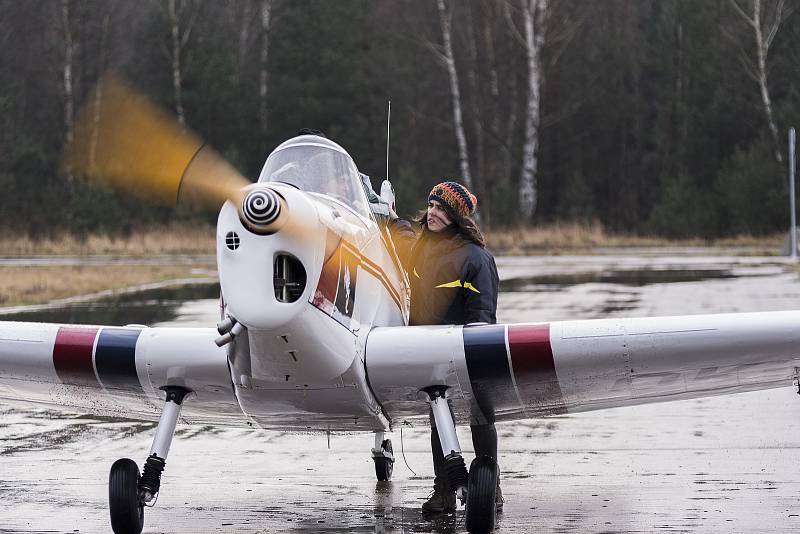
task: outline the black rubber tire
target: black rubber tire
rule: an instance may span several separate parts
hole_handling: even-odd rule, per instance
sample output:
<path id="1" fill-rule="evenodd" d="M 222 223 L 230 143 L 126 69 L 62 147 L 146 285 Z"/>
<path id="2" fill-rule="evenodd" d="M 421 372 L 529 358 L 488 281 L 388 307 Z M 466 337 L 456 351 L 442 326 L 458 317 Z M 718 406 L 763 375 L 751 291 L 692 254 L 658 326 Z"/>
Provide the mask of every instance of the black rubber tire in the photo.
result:
<path id="1" fill-rule="evenodd" d="M 394 460 L 390 460 L 386 458 L 374 458 L 376 476 L 378 481 L 389 481 L 391 478 L 393 470 Z M 381 448 L 384 450 L 391 453 L 393 452 L 391 440 L 387 439 L 382 441 Z"/>
<path id="2" fill-rule="evenodd" d="M 494 459 L 488 456 L 479 456 L 474 459 L 470 466 L 468 480 L 467 496 L 465 512 L 467 531 L 473 533 L 486 533 L 491 532 L 495 529 L 496 509 L 495 501 L 499 469 Z"/>
<path id="3" fill-rule="evenodd" d="M 139 501 L 138 492 L 138 483 L 140 475 L 137 464 L 131 459 L 124 458 L 118 460 L 112 465 L 109 477 L 109 507 L 112 529 L 115 534 L 140 534 L 143 528 L 144 520 L 144 505 Z"/>

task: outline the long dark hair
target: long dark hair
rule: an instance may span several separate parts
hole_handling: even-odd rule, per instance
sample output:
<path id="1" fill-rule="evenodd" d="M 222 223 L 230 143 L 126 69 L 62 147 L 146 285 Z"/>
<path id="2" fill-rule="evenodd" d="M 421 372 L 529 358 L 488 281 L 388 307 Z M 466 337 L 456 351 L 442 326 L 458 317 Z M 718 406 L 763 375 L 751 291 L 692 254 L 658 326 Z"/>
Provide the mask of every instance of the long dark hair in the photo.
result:
<path id="1" fill-rule="evenodd" d="M 454 213 L 443 204 L 443 206 L 461 236 L 483 248 L 486 244 L 484 236 L 477 224 L 470 216 L 462 217 Z M 420 225 L 424 230 L 428 230 L 427 223 L 427 208 L 420 210 L 414 218 L 414 222 Z"/>

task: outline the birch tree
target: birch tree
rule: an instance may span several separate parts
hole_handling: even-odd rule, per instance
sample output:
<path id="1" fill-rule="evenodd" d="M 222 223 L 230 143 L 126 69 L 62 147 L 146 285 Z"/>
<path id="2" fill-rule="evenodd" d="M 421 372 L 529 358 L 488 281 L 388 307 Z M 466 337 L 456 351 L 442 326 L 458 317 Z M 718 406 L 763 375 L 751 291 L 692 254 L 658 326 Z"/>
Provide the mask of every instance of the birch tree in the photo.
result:
<path id="1" fill-rule="evenodd" d="M 61 0 L 61 19 L 63 34 L 64 56 L 62 68 L 63 107 L 64 119 L 65 139 L 67 142 L 71 141 L 73 133 L 72 131 L 74 119 L 74 90 L 73 67 L 75 51 L 76 47 L 72 32 L 71 13 L 71 0 Z M 72 169 L 67 166 L 65 173 L 69 188 L 71 189 L 73 180 Z"/>
<path id="2" fill-rule="evenodd" d="M 742 61 L 747 72 L 758 84 L 764 113 L 774 145 L 774 155 L 776 162 L 780 164 L 783 160 L 778 130 L 774 117 L 769 89 L 767 61 L 771 45 L 783 21 L 796 9 L 797 4 L 787 8 L 785 0 L 764 0 L 728 0 L 734 10 L 747 24 L 752 31 L 755 42 L 756 52 L 756 58 L 754 62 L 750 53 L 742 52 Z"/>
<path id="3" fill-rule="evenodd" d="M 167 0 L 167 15 L 170 33 L 169 46 L 165 53 L 171 65 L 171 74 L 175 111 L 180 124 L 185 126 L 185 114 L 183 104 L 183 86 L 184 67 L 182 60 L 183 52 L 190 37 L 197 15 L 197 11 L 189 1 Z"/>
<path id="4" fill-rule="evenodd" d="M 238 26 L 238 43 L 237 58 L 234 73 L 234 84 L 239 88 L 241 84 L 242 77 L 244 72 L 246 59 L 251 43 L 250 31 L 252 23 L 252 2 L 247 1 L 243 2 L 237 2 L 230 5 L 233 23 Z"/>
<path id="5" fill-rule="evenodd" d="M 543 78 L 542 65 L 542 51 L 545 41 L 545 26 L 547 18 L 548 0 L 522 0 L 522 10 L 524 29 L 524 37 L 527 65 L 527 96 L 525 118 L 525 134 L 522 155 L 522 170 L 519 185 L 519 208 L 524 219 L 529 220 L 535 212 L 537 201 L 537 191 L 536 176 L 538 169 L 538 156 L 540 113 L 540 97 Z"/>
<path id="6" fill-rule="evenodd" d="M 467 142 L 464 129 L 458 77 L 452 47 L 450 19 L 451 15 L 446 8 L 444 0 L 436 0 L 438 11 L 443 43 L 441 50 L 431 47 L 448 72 L 453 113 L 453 121 L 458 148 L 461 177 L 465 186 L 469 189 L 473 190 L 473 183 L 470 171 Z"/>
<path id="7" fill-rule="evenodd" d="M 70 10 L 71 0 L 61 0 L 61 15 L 63 28 L 64 46 L 64 60 L 63 64 L 62 77 L 64 96 L 64 118 L 66 133 L 66 138 L 69 142 L 72 137 L 72 129 L 74 118 L 73 70 L 73 61 L 75 49 L 71 26 L 71 21 Z"/>

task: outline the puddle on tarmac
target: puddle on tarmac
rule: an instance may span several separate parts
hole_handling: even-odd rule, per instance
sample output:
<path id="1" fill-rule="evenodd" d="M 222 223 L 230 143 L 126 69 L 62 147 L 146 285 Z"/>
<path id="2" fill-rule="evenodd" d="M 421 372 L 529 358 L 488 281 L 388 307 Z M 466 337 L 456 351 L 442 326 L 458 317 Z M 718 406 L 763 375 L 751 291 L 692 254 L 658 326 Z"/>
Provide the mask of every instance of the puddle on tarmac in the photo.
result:
<path id="1" fill-rule="evenodd" d="M 174 287 L 151 289 L 104 298 L 94 301 L 73 304 L 58 308 L 23 312 L 1 316 L 3 321 L 26 321 L 71 324 L 92 324 L 115 325 L 138 324 L 150 325 L 173 320 L 178 316 L 178 308 L 187 301 L 219 298 L 220 291 L 218 282 Z"/>
<path id="2" fill-rule="evenodd" d="M 188 301 L 219 298 L 219 283 L 151 289 L 103 298 L 95 301 L 72 304 L 59 308 L 21 312 L 1 316 L 4 321 L 36 321 L 57 323 L 122 325 L 127 324 L 152 324 L 170 321 L 176 318 L 178 306 Z M 593 283 L 616 284 L 626 286 L 642 286 L 654 284 L 692 282 L 713 279 L 727 279 L 742 276 L 723 269 L 677 270 L 644 269 L 640 270 L 622 270 L 588 273 L 553 274 L 507 279 L 500 282 L 500 292 L 529 292 L 550 291 L 553 286 L 562 287 Z M 621 309 L 629 309 L 629 305 L 625 302 Z"/>
<path id="3" fill-rule="evenodd" d="M 103 298 L 96 301 L 71 304 L 60 308 L 20 312 L 1 316 L 4 321 L 30 321 L 69 324 L 101 324 L 112 325 L 143 324 L 148 325 L 172 321 L 178 317 L 180 306 L 189 301 L 219 298 L 219 283 L 205 283 L 175 287 L 151 289 Z M 508 279 L 500 281 L 500 291 L 505 293 L 522 292 L 549 292 L 553 289 L 592 283 L 613 284 L 630 287 L 638 287 L 654 284 L 682 283 L 716 279 L 730 279 L 745 276 L 758 276 L 763 274 L 758 272 L 744 274 L 727 269 L 642 269 L 638 270 L 618 270 L 540 275 Z M 639 299 L 628 297 L 607 302 L 599 311 L 604 314 L 635 309 Z"/>
<path id="4" fill-rule="evenodd" d="M 680 283 L 719 279 L 737 278 L 742 275 L 726 269 L 698 269 L 692 270 L 650 269 L 640 270 L 614 270 L 598 272 L 587 272 L 556 274 L 551 274 L 502 280 L 500 284 L 500 290 L 506 292 L 526 292 L 547 290 L 546 286 L 564 287 L 592 283 L 614 284 L 628 286 L 642 286 L 654 284 Z M 762 275 L 758 273 L 750 276 Z"/>

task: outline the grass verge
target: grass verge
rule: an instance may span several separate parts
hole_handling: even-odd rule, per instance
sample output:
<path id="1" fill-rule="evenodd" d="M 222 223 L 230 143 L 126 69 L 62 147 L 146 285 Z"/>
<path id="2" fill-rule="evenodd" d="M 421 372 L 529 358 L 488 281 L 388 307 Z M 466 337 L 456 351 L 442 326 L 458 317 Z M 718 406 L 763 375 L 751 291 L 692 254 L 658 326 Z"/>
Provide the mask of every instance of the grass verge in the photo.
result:
<path id="1" fill-rule="evenodd" d="M 40 255 L 73 256 L 102 255 L 140 257 L 163 255 L 186 255 L 199 257 L 172 264 L 167 261 L 157 265 L 138 264 L 63 266 L 0 266 L 0 307 L 46 303 L 57 299 L 167 280 L 206 276 L 216 268 L 206 257 L 215 251 L 215 232 L 211 226 L 175 226 L 142 231 L 127 237 L 111 237 L 104 235 L 94 235 L 82 238 L 66 234 L 52 239 L 32 240 L 25 237 L 0 237 L 0 256 L 35 256 Z M 661 238 L 608 234 L 601 225 L 556 224 L 547 226 L 527 227 L 488 231 L 486 237 L 489 246 L 496 255 L 529 255 L 586 253 L 601 248 L 649 247 L 707 247 L 721 250 L 739 247 L 737 254 L 775 255 L 779 253 L 784 239 L 782 234 L 763 237 L 741 236 L 713 241 L 694 239 L 672 240 Z"/>
<path id="2" fill-rule="evenodd" d="M 86 265 L 82 266 L 0 266 L 0 307 L 47 303 L 54 300 L 108 290 L 118 289 L 166 280 L 207 277 L 214 272 L 215 266 L 181 265 L 174 266 L 154 265 Z"/>
<path id="3" fill-rule="evenodd" d="M 111 236 L 103 234 L 96 234 L 83 237 L 69 234 L 34 240 L 26 236 L 8 236 L 0 238 L 0 256 L 63 255 L 96 255 L 139 256 L 168 255 L 172 254 L 211 255 L 215 254 L 215 229 L 207 225 L 192 226 L 180 225 L 147 229 L 128 236 Z"/>
<path id="4" fill-rule="evenodd" d="M 783 233 L 758 237 L 746 235 L 714 240 L 709 240 L 700 238 L 676 239 L 618 234 L 610 234 L 599 224 L 582 225 L 578 224 L 554 224 L 546 226 L 522 227 L 487 231 L 486 236 L 488 245 L 496 255 L 529 255 L 585 252 L 600 248 L 635 248 L 640 247 L 655 248 L 680 247 L 735 248 L 747 248 L 749 254 L 770 255 L 779 254 L 785 237 Z"/>
<path id="5" fill-rule="evenodd" d="M 544 226 L 521 227 L 492 230 L 486 233 L 488 245 L 495 254 L 504 255 L 551 254 L 583 252 L 598 248 L 667 247 L 699 247 L 722 248 L 740 247 L 753 249 L 753 253 L 779 254 L 785 237 L 784 233 L 758 237 L 745 235 L 715 240 L 698 238 L 676 239 L 608 233 L 601 224 L 552 224 Z M 38 240 L 32 240 L 25 236 L 0 238 L 0 256 L 63 255 L 90 255 L 145 256 L 182 254 L 187 255 L 213 255 L 215 251 L 215 229 L 206 225 L 195 226 L 173 225 L 168 227 L 147 229 L 125 237 L 116 237 L 100 234 L 83 237 L 67 234 L 56 237 Z"/>

